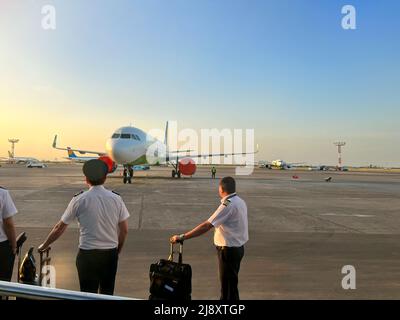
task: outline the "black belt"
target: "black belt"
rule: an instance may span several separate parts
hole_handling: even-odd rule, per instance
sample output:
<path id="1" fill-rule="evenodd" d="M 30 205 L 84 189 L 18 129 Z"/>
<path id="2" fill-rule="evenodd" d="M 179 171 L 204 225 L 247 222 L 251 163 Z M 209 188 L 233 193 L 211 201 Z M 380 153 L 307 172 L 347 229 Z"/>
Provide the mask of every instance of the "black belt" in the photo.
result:
<path id="1" fill-rule="evenodd" d="M 118 250 L 117 248 L 107 249 L 83 249 L 79 248 L 79 251 L 83 253 L 98 252 L 105 252 L 103 253 L 116 251 Z"/>
<path id="2" fill-rule="evenodd" d="M 221 250 L 222 252 L 222 250 L 233 249 L 240 249 L 244 247 L 244 245 L 243 245 L 239 247 L 220 246 L 216 246 L 217 250 Z"/>

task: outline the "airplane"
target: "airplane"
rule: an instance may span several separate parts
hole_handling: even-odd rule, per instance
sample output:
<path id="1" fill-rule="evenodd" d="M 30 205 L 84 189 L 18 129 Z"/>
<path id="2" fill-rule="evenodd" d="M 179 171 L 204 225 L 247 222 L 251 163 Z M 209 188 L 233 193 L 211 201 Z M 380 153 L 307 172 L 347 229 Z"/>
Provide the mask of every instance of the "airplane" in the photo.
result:
<path id="1" fill-rule="evenodd" d="M 99 157 L 78 157 L 70 147 L 67 147 L 67 149 L 68 157 L 64 158 L 66 159 L 80 163 L 86 162 L 86 161 L 94 159 L 96 159 Z M 56 136 L 55 138 L 55 142 L 53 143 L 54 146 L 54 143 L 56 144 Z"/>
<path id="2" fill-rule="evenodd" d="M 260 161 L 260 168 L 274 169 L 273 168 L 284 170 L 288 169 L 304 164 L 304 162 L 298 163 L 288 163 L 283 160 L 279 159 L 278 160 L 274 160 L 270 162 L 264 161 Z"/>
<path id="3" fill-rule="evenodd" d="M 76 149 L 69 147 L 65 148 L 57 146 L 57 135 L 55 135 L 52 146 L 55 149 L 68 151 L 69 159 L 83 162 L 92 159 L 101 159 L 107 164 L 110 174 L 117 169 L 118 165 L 122 165 L 124 169 L 128 169 L 138 165 L 149 165 L 149 166 L 170 164 L 173 168 L 171 174 L 172 178 L 181 178 L 182 175 L 187 176 L 192 176 L 196 171 L 197 167 L 193 158 L 201 158 L 223 156 L 229 156 L 255 154 L 259 151 L 252 152 L 211 154 L 183 155 L 180 154 L 190 152 L 193 150 L 182 150 L 170 151 L 168 147 L 168 121 L 165 130 L 164 143 L 150 136 L 140 129 L 132 126 L 122 127 L 116 130 L 106 142 L 106 152 Z M 92 154 L 97 156 L 83 157 L 76 156 L 75 152 L 82 154 Z"/>
<path id="4" fill-rule="evenodd" d="M 13 157 L 12 153 L 9 150 L 8 152 L 9 156 L 8 161 L 12 163 L 21 164 L 25 164 L 29 162 L 39 162 L 39 160 L 35 158 L 31 157 Z"/>

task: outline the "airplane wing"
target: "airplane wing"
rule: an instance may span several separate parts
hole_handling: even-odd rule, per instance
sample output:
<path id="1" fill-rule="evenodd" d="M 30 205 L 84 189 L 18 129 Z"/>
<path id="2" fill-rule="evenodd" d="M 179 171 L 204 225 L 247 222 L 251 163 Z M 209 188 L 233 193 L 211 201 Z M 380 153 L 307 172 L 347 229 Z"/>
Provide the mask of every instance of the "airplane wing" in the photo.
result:
<path id="1" fill-rule="evenodd" d="M 185 155 L 181 156 L 177 154 L 180 152 L 175 152 L 176 154 L 169 152 L 167 156 L 167 161 L 172 160 L 179 160 L 179 159 L 188 157 L 191 158 L 201 158 L 214 157 L 223 156 L 227 157 L 228 156 L 245 155 L 254 154 L 258 153 L 258 144 L 257 146 L 257 150 L 254 152 L 231 153 L 227 153 L 211 154 L 213 153 L 207 154 L 189 155 Z M 188 152 L 186 151 L 179 151 L 182 152 Z"/>
<path id="2" fill-rule="evenodd" d="M 170 162 L 168 161 L 173 160 L 179 161 L 177 160 L 188 157 L 193 158 L 205 158 L 209 157 L 228 156 L 243 155 L 254 154 L 258 153 L 258 146 L 257 144 L 257 149 L 255 152 L 245 153 L 247 152 L 239 153 L 227 153 L 211 154 L 207 154 L 189 155 L 189 154 L 181 156 L 178 154 L 183 153 L 188 153 L 193 151 L 195 150 L 185 150 L 169 151 L 168 144 L 168 126 L 169 122 L 167 120 L 165 130 L 164 144 L 166 147 L 166 162 Z"/>
<path id="3" fill-rule="evenodd" d="M 55 135 L 52 146 L 55 149 L 59 150 L 74 151 L 79 153 L 80 154 L 84 154 L 88 153 L 93 154 L 97 154 L 98 156 L 102 156 L 107 154 L 105 152 L 101 152 L 95 151 L 85 150 L 69 148 L 70 147 L 66 148 L 58 147 L 57 144 L 57 135 Z"/>

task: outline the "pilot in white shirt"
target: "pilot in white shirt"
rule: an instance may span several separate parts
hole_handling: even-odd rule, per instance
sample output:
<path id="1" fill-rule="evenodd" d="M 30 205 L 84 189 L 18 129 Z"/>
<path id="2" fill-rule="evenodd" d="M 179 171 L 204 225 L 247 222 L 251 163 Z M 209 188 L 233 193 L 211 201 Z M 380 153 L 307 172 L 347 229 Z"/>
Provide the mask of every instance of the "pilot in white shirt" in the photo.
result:
<path id="1" fill-rule="evenodd" d="M 70 223 L 77 219 L 79 226 L 80 233 L 79 244 L 79 250 L 76 261 L 81 291 L 113 295 L 118 262 L 118 257 L 127 235 L 129 213 L 121 197 L 116 193 L 103 187 L 109 167 L 102 161 L 97 159 L 88 161 L 84 164 L 83 169 L 87 182 L 90 187 L 88 191 L 78 193 L 73 197 L 59 222 L 51 232 L 44 243 L 38 249 L 44 250 L 60 237 Z"/>
<path id="2" fill-rule="evenodd" d="M 238 277 L 241 261 L 244 255 L 244 245 L 249 240 L 248 229 L 247 207 L 245 202 L 236 194 L 236 185 L 235 180 L 231 177 L 225 177 L 220 181 L 219 188 L 219 194 L 221 198 L 221 204 L 208 220 L 199 225 L 189 232 L 179 235 L 172 236 L 170 240 L 172 243 L 181 242 L 188 239 L 200 236 L 215 227 L 214 238 L 214 243 L 217 249 L 219 265 L 219 274 L 221 285 L 221 300 L 239 300 Z"/>
<path id="3" fill-rule="evenodd" d="M 0 187 L 0 281 L 11 281 L 15 256 L 16 252 L 16 233 L 13 220 L 13 216 L 18 212 L 9 193 L 6 189 Z"/>

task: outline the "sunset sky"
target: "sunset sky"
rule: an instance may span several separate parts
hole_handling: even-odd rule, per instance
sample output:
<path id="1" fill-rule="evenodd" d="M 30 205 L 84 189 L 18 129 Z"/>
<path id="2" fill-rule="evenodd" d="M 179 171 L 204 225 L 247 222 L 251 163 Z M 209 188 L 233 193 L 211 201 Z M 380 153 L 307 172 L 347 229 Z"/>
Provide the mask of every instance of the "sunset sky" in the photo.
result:
<path id="1" fill-rule="evenodd" d="M 400 166 L 400 40 L 399 1 L 350 1 L 357 11 L 357 30 L 344 30 L 341 26 L 341 9 L 348 1 L 324 0 L 316 1 L 294 0 L 139 0 L 133 1 L 71 0 L 65 1 L 1 0 L 0 8 L 0 157 L 6 157 L 10 146 L 7 140 L 12 137 L 21 139 L 16 148 L 16 156 L 30 156 L 49 159 L 62 158 L 65 154 L 50 147 L 56 132 L 61 145 L 104 151 L 106 140 L 116 128 L 131 124 L 144 130 L 164 127 L 166 120 L 176 120 L 181 129 L 186 128 L 254 128 L 256 141 L 260 146 L 259 159 L 270 160 L 281 158 L 285 161 L 336 164 L 335 140 L 347 140 L 343 156 L 345 166 L 371 164 Z M 53 31 L 41 29 L 41 7 L 46 4 L 55 5 L 57 28 Z"/>

